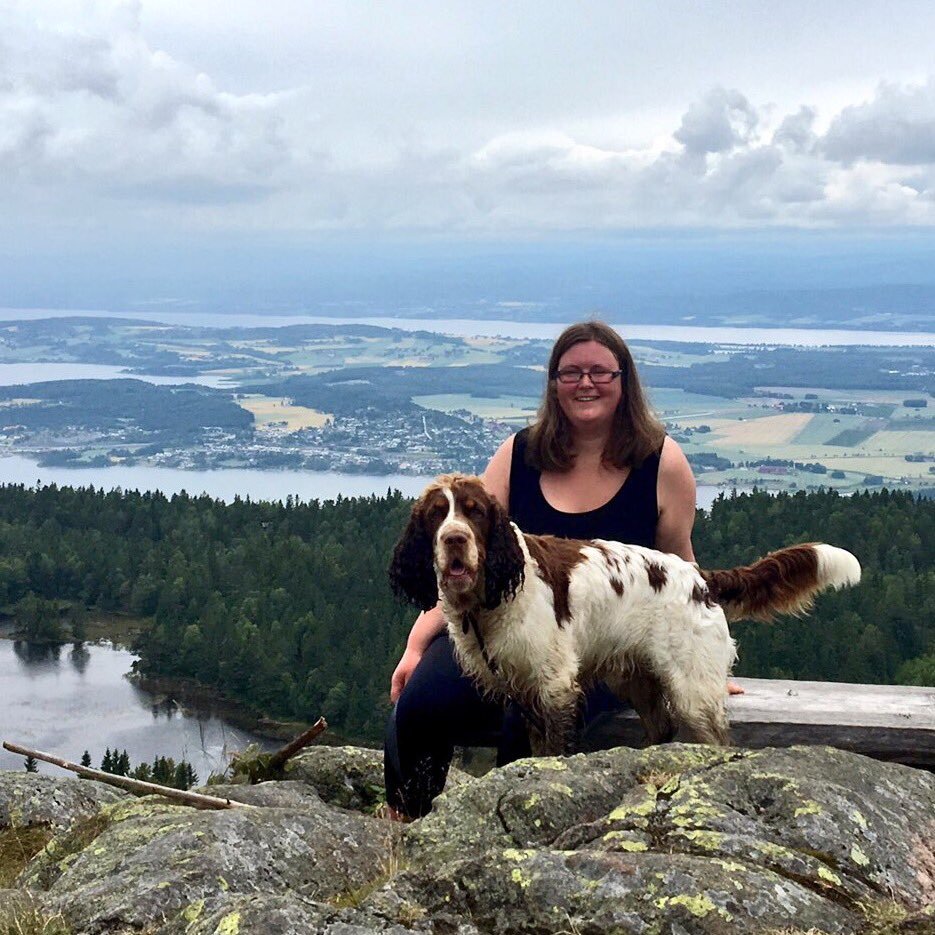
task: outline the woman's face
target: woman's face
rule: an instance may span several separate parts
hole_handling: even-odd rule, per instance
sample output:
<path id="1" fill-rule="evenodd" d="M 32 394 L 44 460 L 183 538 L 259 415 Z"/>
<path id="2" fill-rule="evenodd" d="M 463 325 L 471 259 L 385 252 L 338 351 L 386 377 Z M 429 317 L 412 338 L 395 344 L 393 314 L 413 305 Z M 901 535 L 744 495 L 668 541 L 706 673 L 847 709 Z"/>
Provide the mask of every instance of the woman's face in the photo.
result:
<path id="1" fill-rule="evenodd" d="M 555 385 L 558 402 L 573 428 L 582 429 L 610 428 L 616 409 L 622 398 L 621 377 L 615 377 L 611 382 L 596 384 L 586 375 L 576 383 L 566 383 L 556 380 Z M 586 341 L 574 345 L 559 358 L 557 370 L 563 371 L 573 367 L 585 372 L 596 368 L 612 372 L 619 370 L 620 366 L 615 356 L 607 347 L 595 341 Z"/>

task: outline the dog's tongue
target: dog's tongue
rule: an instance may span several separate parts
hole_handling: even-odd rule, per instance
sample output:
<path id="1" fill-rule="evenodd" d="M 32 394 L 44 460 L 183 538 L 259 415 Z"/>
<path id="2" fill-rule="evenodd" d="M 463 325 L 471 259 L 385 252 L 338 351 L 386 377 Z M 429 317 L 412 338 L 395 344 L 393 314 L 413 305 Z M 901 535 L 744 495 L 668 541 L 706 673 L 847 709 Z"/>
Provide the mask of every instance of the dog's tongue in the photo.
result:
<path id="1" fill-rule="evenodd" d="M 466 569 L 462 562 L 456 560 L 451 563 L 449 570 L 449 574 L 454 577 L 462 576 L 466 573 Z"/>

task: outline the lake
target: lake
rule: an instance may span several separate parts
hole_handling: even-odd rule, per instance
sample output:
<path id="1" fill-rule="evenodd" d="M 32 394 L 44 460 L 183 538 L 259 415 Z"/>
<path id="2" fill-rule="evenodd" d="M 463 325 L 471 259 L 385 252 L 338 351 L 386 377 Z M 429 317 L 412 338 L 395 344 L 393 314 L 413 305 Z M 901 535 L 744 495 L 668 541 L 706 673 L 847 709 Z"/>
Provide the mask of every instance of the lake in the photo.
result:
<path id="1" fill-rule="evenodd" d="M 187 377 L 175 376 L 160 376 L 130 373 L 120 366 L 74 363 L 40 362 L 42 363 L 0 363 L 0 386 L 25 385 L 47 381 L 103 379 L 136 379 L 158 385 L 176 385 L 190 383 L 216 388 L 230 386 L 229 382 L 219 375 L 200 375 Z"/>
<path id="2" fill-rule="evenodd" d="M 350 318 L 313 315 L 281 315 L 184 313 L 163 311 L 125 312 L 0 308 L 0 320 L 28 320 L 85 315 L 155 321 L 178 326 L 267 328 L 301 324 L 367 324 L 410 331 L 426 330 L 461 336 L 504 336 L 518 338 L 555 338 L 567 323 L 547 323 L 504 320 L 401 318 L 374 315 Z M 833 329 L 716 327 L 681 325 L 631 324 L 613 320 L 614 327 L 627 339 L 678 341 L 691 343 L 801 346 L 805 347 L 862 345 L 885 346 L 935 346 L 935 332 L 903 332 Z"/>
<path id="3" fill-rule="evenodd" d="M 284 500 L 290 494 L 302 501 L 335 499 L 339 495 L 344 497 L 385 495 L 388 489 L 397 490 L 407 496 L 418 496 L 432 478 L 427 476 L 393 474 L 387 475 L 349 474 L 315 471 L 233 469 L 191 470 L 143 465 L 117 465 L 101 468 L 41 467 L 35 461 L 20 455 L 0 456 L 0 484 L 23 484 L 27 486 L 54 483 L 60 486 L 92 486 L 109 490 L 118 487 L 125 490 L 159 490 L 168 496 L 184 491 L 192 495 L 206 494 L 230 503 L 236 496 L 258 500 Z M 723 489 L 699 484 L 696 502 L 700 508 L 707 510 Z"/>
<path id="4" fill-rule="evenodd" d="M 279 744 L 252 736 L 211 713 L 185 710 L 169 698 L 151 695 L 126 678 L 136 655 L 108 644 L 67 644 L 55 647 L 0 638 L 0 738 L 79 762 L 84 750 L 89 750 L 94 768 L 98 768 L 106 748 L 128 751 L 132 766 L 160 755 L 191 762 L 201 782 L 227 765 L 229 755 L 257 741 L 265 749 L 275 749 Z M 0 769 L 23 769 L 23 758 L 0 748 Z M 41 761 L 39 771 L 62 776 L 73 775 Z"/>

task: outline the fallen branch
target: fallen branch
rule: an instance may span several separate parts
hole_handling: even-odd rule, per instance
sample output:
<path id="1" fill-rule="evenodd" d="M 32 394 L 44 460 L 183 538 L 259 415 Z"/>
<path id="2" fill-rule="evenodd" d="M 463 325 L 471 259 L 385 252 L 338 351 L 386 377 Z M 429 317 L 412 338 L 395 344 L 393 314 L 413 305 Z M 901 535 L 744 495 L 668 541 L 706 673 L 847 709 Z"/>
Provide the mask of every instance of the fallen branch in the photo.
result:
<path id="1" fill-rule="evenodd" d="M 271 755 L 269 765 L 271 769 L 281 769 L 289 759 L 301 750 L 308 746 L 329 727 L 324 717 L 320 718 L 308 729 Z"/>
<path id="2" fill-rule="evenodd" d="M 117 775 L 83 766 L 53 755 L 4 741 L 3 748 L 13 753 L 32 757 L 76 773 L 81 776 L 129 791 L 138 795 L 159 795 L 195 808 L 208 809 L 252 808 L 252 806 L 232 800 L 187 791 Z"/>
<path id="3" fill-rule="evenodd" d="M 281 778 L 284 764 L 298 752 L 308 746 L 322 733 L 327 729 L 327 721 L 321 716 L 316 723 L 278 750 L 271 753 L 260 753 L 254 744 L 232 758 L 231 771 L 234 777 L 246 776 L 251 784 L 274 779 Z"/>

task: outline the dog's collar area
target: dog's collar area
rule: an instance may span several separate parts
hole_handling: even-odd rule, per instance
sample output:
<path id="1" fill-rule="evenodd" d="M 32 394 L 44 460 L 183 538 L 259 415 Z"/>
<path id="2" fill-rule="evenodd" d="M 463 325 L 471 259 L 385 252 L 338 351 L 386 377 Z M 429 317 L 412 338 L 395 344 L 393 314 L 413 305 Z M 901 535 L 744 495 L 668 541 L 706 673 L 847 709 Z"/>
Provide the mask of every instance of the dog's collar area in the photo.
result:
<path id="1" fill-rule="evenodd" d="M 467 634 L 469 629 L 473 630 L 479 648 L 483 659 L 485 663 L 493 674 L 497 674 L 497 666 L 495 660 L 492 660 L 489 655 L 479 627 L 476 611 L 467 611 L 462 616 L 462 633 Z"/>

